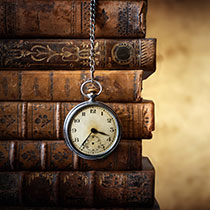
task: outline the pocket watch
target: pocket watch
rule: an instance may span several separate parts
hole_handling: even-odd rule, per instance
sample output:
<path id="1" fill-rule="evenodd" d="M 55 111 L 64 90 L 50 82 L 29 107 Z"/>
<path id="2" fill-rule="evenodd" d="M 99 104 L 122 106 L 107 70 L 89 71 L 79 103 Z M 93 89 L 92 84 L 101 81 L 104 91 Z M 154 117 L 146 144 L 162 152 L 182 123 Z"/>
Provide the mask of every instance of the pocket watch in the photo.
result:
<path id="1" fill-rule="evenodd" d="M 111 153 L 117 146 L 120 140 L 121 134 L 121 128 L 120 123 L 116 114 L 110 107 L 105 104 L 101 102 L 95 101 L 95 99 L 102 91 L 102 87 L 100 83 L 94 78 L 95 66 L 95 53 L 94 49 L 95 39 L 95 14 L 96 0 L 91 0 L 90 5 L 90 71 L 91 79 L 84 82 L 81 86 L 80 90 L 83 95 L 89 98 L 89 100 L 81 103 L 74 107 L 68 114 L 64 122 L 64 135 L 65 141 L 68 147 L 79 156 L 83 158 L 91 160 L 100 159 L 105 157 Z M 85 92 L 86 87 L 90 83 L 94 87 L 99 91 L 91 90 Z"/>
<path id="2" fill-rule="evenodd" d="M 93 93 L 88 94 L 89 100 L 81 103 L 74 107 L 68 114 L 65 120 L 64 125 L 64 133 L 65 141 L 68 147 L 79 156 L 83 158 L 92 160 L 99 159 L 103 158 L 110 154 L 117 146 L 120 140 L 121 132 L 120 123 L 116 114 L 110 107 L 105 104 L 101 102 L 95 101 L 96 95 Z"/>

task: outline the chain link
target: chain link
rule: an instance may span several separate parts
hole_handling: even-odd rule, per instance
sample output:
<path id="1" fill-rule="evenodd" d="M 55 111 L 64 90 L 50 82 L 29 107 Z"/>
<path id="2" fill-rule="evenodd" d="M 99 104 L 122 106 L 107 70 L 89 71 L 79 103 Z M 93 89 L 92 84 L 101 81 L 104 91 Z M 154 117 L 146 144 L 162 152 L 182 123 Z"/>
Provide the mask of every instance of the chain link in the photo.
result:
<path id="1" fill-rule="evenodd" d="M 90 80 L 88 80 L 81 85 L 81 91 L 82 95 L 87 97 L 90 98 L 90 97 L 89 93 L 91 93 L 95 97 L 101 94 L 102 90 L 102 86 L 101 86 L 100 82 L 97 81 L 94 76 L 95 68 L 95 27 L 96 9 L 96 1 L 98 0 L 91 0 L 90 3 L 90 42 L 90 54 L 89 58 L 90 74 Z M 91 83 L 91 86 L 88 87 L 89 83 Z M 88 90 L 89 91 L 85 91 L 85 89 L 88 89 Z M 90 92 L 88 93 L 85 92 Z"/>
<path id="2" fill-rule="evenodd" d="M 94 50 L 95 44 L 95 22 L 96 6 L 96 0 L 91 0 L 90 5 L 90 57 L 90 61 L 89 66 L 90 64 L 91 81 L 93 83 L 95 79 L 94 77 L 95 67 L 95 48 Z"/>

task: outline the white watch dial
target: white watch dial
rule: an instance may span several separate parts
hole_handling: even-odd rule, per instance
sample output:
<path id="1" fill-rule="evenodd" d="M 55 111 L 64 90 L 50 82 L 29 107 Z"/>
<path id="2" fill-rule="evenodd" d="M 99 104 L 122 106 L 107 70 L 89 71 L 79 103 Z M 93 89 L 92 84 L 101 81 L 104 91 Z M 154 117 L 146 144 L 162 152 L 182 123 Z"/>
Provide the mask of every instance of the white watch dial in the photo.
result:
<path id="1" fill-rule="evenodd" d="M 102 107 L 96 106 L 90 106 L 84 108 L 73 116 L 69 125 L 69 135 L 71 139 L 73 146 L 79 151 L 85 154 L 92 155 L 96 155 L 104 153 L 112 147 L 113 143 L 115 143 L 117 137 L 116 134 L 117 128 L 116 121 L 113 115 L 109 111 Z"/>

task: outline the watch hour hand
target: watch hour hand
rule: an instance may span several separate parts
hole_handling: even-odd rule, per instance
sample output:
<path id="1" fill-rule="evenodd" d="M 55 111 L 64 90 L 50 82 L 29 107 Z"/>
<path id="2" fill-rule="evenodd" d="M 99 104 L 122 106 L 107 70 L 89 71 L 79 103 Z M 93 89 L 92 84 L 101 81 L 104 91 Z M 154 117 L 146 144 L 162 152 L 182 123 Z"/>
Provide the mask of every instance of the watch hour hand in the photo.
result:
<path id="1" fill-rule="evenodd" d="M 98 130 L 98 133 L 106 136 L 110 136 L 109 135 L 103 132 L 99 132 Z"/>
<path id="2" fill-rule="evenodd" d="M 103 132 L 98 131 L 94 128 L 92 128 L 91 131 L 93 133 L 98 133 L 106 136 L 110 136 L 109 135 Z"/>

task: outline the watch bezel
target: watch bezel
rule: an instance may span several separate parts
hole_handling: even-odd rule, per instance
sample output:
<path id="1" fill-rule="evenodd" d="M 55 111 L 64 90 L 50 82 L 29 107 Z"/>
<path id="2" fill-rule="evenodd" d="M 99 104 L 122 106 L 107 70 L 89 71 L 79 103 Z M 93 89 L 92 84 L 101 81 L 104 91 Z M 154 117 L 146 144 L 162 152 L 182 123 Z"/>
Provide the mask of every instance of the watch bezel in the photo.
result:
<path id="1" fill-rule="evenodd" d="M 72 108 L 66 117 L 64 123 L 63 131 L 66 145 L 68 146 L 70 150 L 76 153 L 79 157 L 90 160 L 94 160 L 101 159 L 107 156 L 112 152 L 115 150 L 119 143 L 121 138 L 121 127 L 120 122 L 116 114 L 110 107 L 105 104 L 101 102 L 89 100 L 81 103 Z M 96 155 L 91 155 L 85 154 L 78 150 L 72 143 L 69 133 L 69 125 L 73 119 L 73 116 L 77 113 L 82 110 L 86 107 L 90 107 L 88 106 L 98 106 L 103 108 L 107 110 L 113 115 L 116 125 L 116 137 L 114 141 L 112 146 L 106 151 L 103 153 Z"/>

